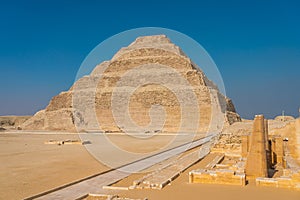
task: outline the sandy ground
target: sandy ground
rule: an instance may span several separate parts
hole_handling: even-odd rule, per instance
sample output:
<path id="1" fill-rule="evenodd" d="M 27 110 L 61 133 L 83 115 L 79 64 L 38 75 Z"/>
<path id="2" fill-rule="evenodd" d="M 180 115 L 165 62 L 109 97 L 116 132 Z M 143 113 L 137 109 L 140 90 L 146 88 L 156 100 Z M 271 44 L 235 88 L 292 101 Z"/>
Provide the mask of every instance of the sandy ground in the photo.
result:
<path id="1" fill-rule="evenodd" d="M 73 140 L 80 139 L 78 134 L 48 132 L 13 131 L 9 132 L 0 132 L 0 199 L 20 199 L 34 195 L 89 176 L 108 170 L 109 168 L 99 162 L 92 156 L 88 152 L 84 146 L 76 144 L 70 145 L 58 145 L 44 144 L 44 142 L 51 140 L 65 140 L 69 139 Z M 168 135 L 156 136 L 147 140 L 137 140 L 130 137 L 117 134 L 112 134 L 107 137 L 124 151 L 146 153 L 144 152 L 154 153 L 162 147 L 167 145 L 171 148 L 185 142 L 184 136 L 169 146 L 170 142 L 174 140 L 174 135 Z"/>
<path id="2" fill-rule="evenodd" d="M 109 169 L 93 158 L 82 145 L 47 145 L 43 142 L 53 139 L 57 140 L 72 139 L 78 139 L 78 135 L 74 134 L 42 134 L 36 133 L 32 134 L 16 133 L 0 133 L 0 199 L 21 199 L 62 185 Z M 214 185 L 192 184 L 188 184 L 188 171 L 199 168 L 206 161 L 202 161 L 187 170 L 173 182 L 171 186 L 167 186 L 162 190 L 132 190 L 123 192 L 117 191 L 114 193 L 134 198 L 164 199 L 201 199 L 205 198 L 214 199 L 218 198 L 227 199 L 275 199 L 287 199 L 291 200 L 295 199 L 300 200 L 300 192 L 292 191 L 283 189 L 267 188 L 259 188 L 252 185 L 245 187 Z M 117 136 L 113 136 L 115 141 L 120 143 L 124 142 L 124 148 L 133 148 L 132 143 L 128 142 L 128 137 Z M 137 178 L 144 174 L 134 174 L 121 182 L 117 185 L 128 186 Z M 158 141 L 165 142 L 170 140 L 165 136 L 157 137 Z M 162 143 L 155 141 L 151 146 L 161 145 Z"/>
<path id="3" fill-rule="evenodd" d="M 8 134 L 0 133 L 0 199 L 21 199 L 50 189 L 82 178 L 106 170 L 107 168 L 94 159 L 86 150 L 82 145 L 46 145 L 44 142 L 51 139 L 63 140 L 64 139 L 78 139 L 78 135 L 74 134 L 59 134 L 55 135 L 51 134 Z"/>
<path id="4" fill-rule="evenodd" d="M 251 200 L 280 200 L 284 199 L 289 200 L 300 200 L 300 193 L 295 191 L 291 191 L 273 188 L 259 188 L 252 185 L 245 187 L 218 185 L 189 184 L 186 181 L 188 177 L 183 175 L 172 183 L 172 186 L 168 186 L 162 190 L 156 190 L 152 191 L 148 190 L 138 190 L 126 192 L 118 192 L 123 196 L 139 199 L 147 198 L 150 200 L 164 200 L 168 199 L 177 200 L 181 200 L 185 199 L 192 200 L 199 200 L 203 199 L 212 200 Z"/>

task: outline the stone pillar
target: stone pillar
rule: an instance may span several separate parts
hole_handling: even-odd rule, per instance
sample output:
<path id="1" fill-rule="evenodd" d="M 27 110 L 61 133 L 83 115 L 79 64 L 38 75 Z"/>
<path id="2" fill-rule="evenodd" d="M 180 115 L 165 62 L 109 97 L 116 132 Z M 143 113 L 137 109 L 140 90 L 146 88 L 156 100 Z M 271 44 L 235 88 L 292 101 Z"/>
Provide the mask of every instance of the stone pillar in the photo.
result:
<path id="1" fill-rule="evenodd" d="M 250 148 L 247 159 L 246 167 L 245 172 L 246 170 L 246 176 L 254 178 L 259 177 L 266 177 L 268 176 L 267 167 L 266 144 L 265 139 L 265 125 L 264 116 L 262 115 L 256 115 L 254 120 L 253 127 L 253 132 L 251 138 Z"/>
<path id="2" fill-rule="evenodd" d="M 287 169 L 287 161 L 285 157 L 284 156 L 282 161 L 283 163 L 282 162 L 283 169 Z"/>
<path id="3" fill-rule="evenodd" d="M 276 163 L 275 146 L 276 144 L 275 145 L 275 140 L 272 139 L 271 142 L 271 161 L 272 165 L 275 165 Z"/>
<path id="4" fill-rule="evenodd" d="M 264 121 L 265 134 L 264 132 L 265 135 L 266 149 L 268 152 L 270 149 L 269 141 L 268 134 L 269 129 L 268 126 L 268 121 L 266 118 Z"/>
<path id="5" fill-rule="evenodd" d="M 269 132 L 268 119 L 266 119 L 264 120 L 265 136 L 265 144 L 266 148 L 267 164 L 267 169 L 273 168 L 272 167 L 272 159 L 271 144 L 271 140 L 269 140 Z"/>
<path id="6" fill-rule="evenodd" d="M 284 153 L 283 148 L 283 140 L 281 136 L 274 136 L 272 140 L 272 163 L 275 164 L 282 164 L 283 162 Z"/>
<path id="7" fill-rule="evenodd" d="M 249 136 L 250 135 L 242 135 L 242 147 L 241 145 L 242 149 L 242 157 L 247 157 L 249 150 L 250 146 L 249 141 L 250 143 Z"/>

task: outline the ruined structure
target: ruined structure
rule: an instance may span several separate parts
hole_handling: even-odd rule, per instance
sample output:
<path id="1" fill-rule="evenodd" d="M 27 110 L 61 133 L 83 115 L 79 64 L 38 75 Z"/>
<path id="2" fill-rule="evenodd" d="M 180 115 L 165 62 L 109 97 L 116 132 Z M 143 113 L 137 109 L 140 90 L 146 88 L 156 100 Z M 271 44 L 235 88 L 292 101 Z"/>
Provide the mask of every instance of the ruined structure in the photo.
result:
<path id="1" fill-rule="evenodd" d="M 26 120 L 27 120 L 32 116 L 0 116 L 0 132 L 1 130 L 20 129 L 20 127 L 19 126 L 23 124 Z"/>
<path id="2" fill-rule="evenodd" d="M 212 127 L 221 128 L 219 123 L 225 121 L 228 125 L 241 120 L 236 112 L 231 100 L 222 95 L 217 88 L 205 75 L 182 51 L 179 47 L 175 45 L 164 35 L 139 37 L 127 47 L 120 49 L 110 61 L 106 61 L 96 66 L 91 74 L 82 78 L 75 83 L 69 91 L 63 92 L 53 98 L 45 109 L 38 112 L 21 126 L 25 130 L 48 130 L 83 131 L 96 130 L 108 132 L 124 132 L 128 131 L 149 132 L 175 132 L 181 129 L 186 132 L 199 132 L 212 131 Z M 186 106 L 188 114 L 182 116 L 182 102 L 190 102 L 193 98 L 188 91 L 192 91 L 196 97 L 197 107 L 192 104 Z M 151 126 L 152 119 L 160 120 L 166 116 L 163 127 L 159 128 Z M 130 117 L 135 123 L 125 124 L 127 117 L 124 106 L 128 106 Z M 198 130 L 188 130 L 196 124 Z M 214 121 L 212 116 L 222 116 Z M 194 116 L 199 114 L 199 118 L 196 122 Z M 180 127 L 183 120 L 185 127 Z M 136 126 L 147 128 L 135 129 Z M 154 105 L 155 111 L 151 113 Z M 164 108 L 162 112 L 160 105 Z M 112 110 L 115 108 L 120 110 Z"/>
<path id="3" fill-rule="evenodd" d="M 271 145 L 272 149 L 271 152 L 271 161 L 272 165 L 281 164 L 285 163 L 284 162 L 284 157 L 283 142 L 283 138 L 280 136 L 274 136 L 271 141 L 272 142 Z"/>
<path id="4" fill-rule="evenodd" d="M 250 135 L 246 134 L 247 135 L 242 135 L 241 138 L 242 143 L 241 146 L 241 156 L 243 157 L 247 157 L 250 147 L 250 138 L 249 140 Z"/>
<path id="5" fill-rule="evenodd" d="M 243 144 L 247 143 L 247 150 L 249 150 L 247 157 L 246 170 L 245 168 L 247 177 L 254 177 L 252 178 L 261 177 L 268 177 L 267 164 L 266 146 L 267 130 L 266 123 L 263 115 L 256 115 L 254 120 L 253 127 L 253 132 L 251 136 L 243 139 L 250 139 L 250 146 L 248 142 L 249 141 L 244 141 Z"/>
<path id="6" fill-rule="evenodd" d="M 265 186 L 285 188 L 300 190 L 300 168 L 296 158 L 297 147 L 289 145 L 289 139 L 283 134 L 268 135 L 268 121 L 261 115 L 257 115 L 254 120 L 253 125 L 253 132 L 251 136 L 247 135 L 242 136 L 242 148 L 241 155 L 247 159 L 245 171 L 247 179 L 255 179 L 256 186 Z M 297 119 L 295 125 L 295 129 L 291 131 L 290 135 L 294 138 L 298 136 L 297 129 Z M 293 150 L 294 154 L 289 153 L 291 148 Z M 298 142 L 297 141 L 292 141 L 297 146 Z"/>
<path id="7" fill-rule="evenodd" d="M 245 164 L 244 160 L 238 157 L 229 156 L 221 153 L 212 152 L 206 159 L 208 160 L 209 164 L 208 164 L 202 168 L 190 171 L 189 174 L 189 183 L 193 183 L 216 184 L 231 185 L 246 186 L 246 176 L 244 172 L 244 168 Z"/>
<path id="8" fill-rule="evenodd" d="M 224 170 L 220 169 L 216 170 L 206 170 L 200 169 L 198 170 L 194 170 L 189 173 L 189 182 L 192 183 L 198 183 L 215 184 L 232 185 L 245 186 L 246 184 L 246 177 L 244 173 L 239 174 L 234 172 L 233 170 Z"/>
<path id="9" fill-rule="evenodd" d="M 217 144 L 211 150 L 211 154 L 204 159 L 206 159 L 210 156 L 224 153 L 223 159 L 215 158 L 211 159 L 205 167 L 194 170 L 189 173 L 189 183 L 227 184 L 244 186 L 249 181 L 254 182 L 258 186 L 265 186 L 300 190 L 300 167 L 299 162 L 300 126 L 300 118 L 286 125 L 285 129 L 278 129 L 281 131 L 275 131 L 272 129 L 273 134 L 269 134 L 269 122 L 265 119 L 263 115 L 256 115 L 252 125 L 252 133 L 249 133 L 247 121 L 247 129 L 243 130 L 239 133 L 238 129 L 229 129 L 222 134 Z M 229 134 L 230 130 L 236 130 L 235 135 Z M 273 124 L 273 127 L 278 127 Z M 238 123 L 232 126 L 240 124 Z"/>

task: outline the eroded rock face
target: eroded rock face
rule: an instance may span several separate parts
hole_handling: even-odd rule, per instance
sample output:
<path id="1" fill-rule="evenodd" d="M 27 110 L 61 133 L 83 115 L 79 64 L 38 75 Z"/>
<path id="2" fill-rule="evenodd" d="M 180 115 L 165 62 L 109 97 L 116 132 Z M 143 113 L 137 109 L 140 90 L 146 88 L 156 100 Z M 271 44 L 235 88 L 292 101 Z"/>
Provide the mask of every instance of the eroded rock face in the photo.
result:
<path id="1" fill-rule="evenodd" d="M 101 130 L 108 132 L 125 132 L 129 131 L 146 132 L 197 132 L 214 131 L 223 127 L 223 122 L 230 124 L 241 120 L 234 107 L 232 101 L 220 93 L 218 89 L 192 61 L 175 45 L 164 35 L 140 37 L 127 47 L 120 49 L 110 61 L 106 61 L 96 66 L 91 74 L 80 79 L 72 86 L 70 90 L 53 97 L 46 109 L 38 112 L 21 127 L 25 129 L 60 130 L 73 131 Z"/>
<path id="2" fill-rule="evenodd" d="M 1 131 L 12 129 L 20 129 L 19 125 L 20 126 L 22 124 L 32 116 L 0 116 L 0 131 L 3 130 Z"/>

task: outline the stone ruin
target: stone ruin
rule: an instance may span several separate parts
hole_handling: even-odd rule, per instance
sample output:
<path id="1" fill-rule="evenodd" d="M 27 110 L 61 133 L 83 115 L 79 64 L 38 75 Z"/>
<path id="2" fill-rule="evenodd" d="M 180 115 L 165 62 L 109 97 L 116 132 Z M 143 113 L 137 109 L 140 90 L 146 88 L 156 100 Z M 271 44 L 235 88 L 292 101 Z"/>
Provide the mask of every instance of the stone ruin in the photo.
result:
<path id="1" fill-rule="evenodd" d="M 0 116 L 0 133 L 1 131 L 10 130 L 17 130 L 21 129 L 20 126 L 27 120 L 32 116 Z"/>
<path id="2" fill-rule="evenodd" d="M 231 100 L 220 93 L 214 83 L 208 79 L 198 66 L 187 57 L 179 47 L 174 44 L 164 35 L 152 35 L 138 38 L 127 47 L 122 48 L 109 60 L 97 65 L 89 76 L 85 76 L 80 79 L 68 90 L 52 98 L 49 104 L 45 109 L 38 112 L 21 126 L 22 129 L 29 130 L 89 131 L 118 132 L 135 131 L 129 127 L 125 130 L 124 126 L 131 126 L 124 122 L 128 116 L 124 115 L 125 108 L 120 107 L 127 106 L 130 113 L 130 117 L 138 127 L 150 126 L 144 129 L 137 129 L 138 132 L 176 132 L 180 130 L 187 132 L 199 132 L 214 131 L 210 127 L 222 128 L 223 122 L 230 124 L 241 120 L 235 109 Z M 193 104 L 187 105 L 188 114 L 182 115 L 182 108 L 181 101 L 191 101 L 191 95 L 187 92 L 191 88 L 196 98 L 197 108 Z M 151 127 L 151 120 L 155 118 L 159 121 L 165 117 L 162 128 Z M 197 124 L 197 130 L 188 129 Z M 181 121 L 185 121 L 184 128 L 180 127 Z M 154 106 L 158 107 L 153 114 L 151 111 Z M 213 120 L 213 115 L 222 117 Z M 199 119 L 195 120 L 195 115 L 199 115 Z M 179 75 L 182 79 L 174 79 Z M 120 109 L 113 112 L 113 108 Z M 165 111 L 160 111 L 162 106 Z M 130 94 L 129 99 L 125 96 Z M 181 96 L 183 100 L 177 97 Z"/>
<path id="3" fill-rule="evenodd" d="M 300 118 L 295 121 L 295 131 L 293 134 L 297 137 L 293 139 L 293 146 L 289 145 L 290 140 L 282 135 L 270 135 L 269 133 L 268 120 L 265 119 L 263 115 L 256 115 L 253 124 L 253 129 L 252 134 L 241 135 L 241 139 L 239 153 L 233 149 L 229 150 L 226 148 L 212 148 L 211 155 L 215 158 L 210 160 L 210 164 L 203 168 L 191 171 L 189 174 L 189 183 L 202 183 L 225 184 L 245 186 L 249 181 L 253 181 L 258 186 L 266 186 L 282 188 L 287 188 L 296 190 L 300 190 L 300 170 L 299 159 L 297 154 L 300 142 Z M 223 155 L 221 158 L 219 154 Z"/>
<path id="4" fill-rule="evenodd" d="M 247 140 L 243 140 L 242 143 L 242 151 L 243 149 L 242 154 L 246 156 L 247 158 L 246 167 L 245 172 L 246 170 L 247 177 L 267 177 L 268 175 L 267 157 L 267 153 L 266 151 L 268 150 L 267 145 L 268 137 L 267 120 L 265 120 L 263 115 L 256 115 L 253 124 L 253 131 L 251 136 L 242 138 Z"/>
<path id="5" fill-rule="evenodd" d="M 267 139 L 266 143 L 266 151 L 261 154 L 266 155 L 267 165 L 267 171 L 268 173 L 264 176 L 255 176 L 256 185 L 261 186 L 265 186 L 281 188 L 287 188 L 296 190 L 300 190 L 300 174 L 299 149 L 300 139 L 299 141 L 300 133 L 300 119 L 296 119 L 294 122 L 294 136 L 291 141 L 282 134 L 273 135 L 269 138 L 265 137 Z M 293 153 L 290 152 L 293 151 Z"/>

